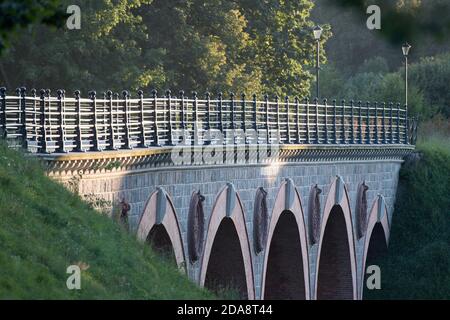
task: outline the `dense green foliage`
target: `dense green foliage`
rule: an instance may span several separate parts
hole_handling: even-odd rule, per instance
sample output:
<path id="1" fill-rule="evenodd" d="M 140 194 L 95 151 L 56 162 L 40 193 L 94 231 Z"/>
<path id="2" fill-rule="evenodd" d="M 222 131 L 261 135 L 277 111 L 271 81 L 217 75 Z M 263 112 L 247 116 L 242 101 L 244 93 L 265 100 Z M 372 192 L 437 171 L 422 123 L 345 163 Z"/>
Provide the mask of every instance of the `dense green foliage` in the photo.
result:
<path id="1" fill-rule="evenodd" d="M 117 224 L 107 217 L 93 210 L 78 197 L 45 176 L 37 161 L 23 158 L 23 154 L 9 149 L 2 143 L 0 149 L 0 299 L 131 299 L 201 299 L 213 297 L 208 293 L 198 288 L 172 266 L 163 261 L 153 253 L 149 247 L 136 241 L 133 235 L 128 234 Z M 74 263 L 82 267 L 81 280 L 81 290 L 67 290 L 66 285 L 67 275 L 66 268 Z"/>
<path id="2" fill-rule="evenodd" d="M 310 14 L 313 4 L 311 0 L 288 1 L 284 0 L 269 0 L 265 1 L 249 0 L 230 1 L 216 0 L 122 0 L 113 2 L 106 0 L 95 1 L 81 0 L 82 23 L 81 30 L 50 30 L 44 26 L 37 26 L 23 31 L 2 59 L 1 68 L 1 82 L 11 88 L 18 86 L 35 87 L 64 88 L 69 92 L 76 89 L 84 91 L 91 89 L 104 90 L 170 88 L 176 93 L 181 89 L 201 92 L 236 91 L 306 96 L 309 91 L 309 83 L 312 77 L 309 70 L 314 64 L 314 42 L 312 38 Z M 325 30 L 321 44 L 331 35 L 324 25 Z M 70 4 L 70 0 L 63 0 L 63 4 Z"/>
<path id="3" fill-rule="evenodd" d="M 371 294 L 371 298 L 396 299 L 450 299 L 450 154 L 450 144 L 448 140 L 436 139 L 422 143 L 418 148 L 420 152 L 420 158 L 406 163 L 400 171 L 400 180 L 392 225 L 388 255 L 381 262 L 382 290 L 374 290 Z"/>
<path id="4" fill-rule="evenodd" d="M 23 0 L 19 1 L 9 0 L 0 0 L 0 52 L 2 52 L 9 43 L 12 35 L 20 29 L 32 24 L 42 23 L 53 26 L 61 26 L 65 17 L 65 13 L 59 5 L 59 0 Z"/>

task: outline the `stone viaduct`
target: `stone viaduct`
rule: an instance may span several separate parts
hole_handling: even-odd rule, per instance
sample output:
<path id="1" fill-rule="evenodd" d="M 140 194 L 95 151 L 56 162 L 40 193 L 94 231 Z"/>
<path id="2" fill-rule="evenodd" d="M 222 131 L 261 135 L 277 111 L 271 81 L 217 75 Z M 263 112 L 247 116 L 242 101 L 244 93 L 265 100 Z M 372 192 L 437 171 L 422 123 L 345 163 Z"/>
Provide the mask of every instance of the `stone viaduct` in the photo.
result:
<path id="1" fill-rule="evenodd" d="M 281 103 L 277 96 L 273 102 L 266 95 L 260 102 L 255 95 L 252 100 L 232 95 L 226 100 L 220 95 L 213 101 L 209 94 L 200 100 L 194 92 L 192 98 L 187 98 L 182 91 L 176 98 L 168 91 L 162 98 L 154 91 L 151 98 L 144 98 L 142 91 L 133 99 L 125 90 L 122 97 L 109 91 L 99 98 L 92 91 L 88 99 L 83 99 L 77 91 L 74 98 L 67 98 L 61 89 L 54 98 L 48 90 L 42 90 L 39 97 L 34 90 L 29 97 L 24 89 L 9 97 L 2 89 L 1 130 L 10 141 L 19 141 L 46 164 L 49 176 L 68 184 L 76 184 L 78 192 L 87 198 L 104 199 L 113 210 L 120 202 L 129 204 L 129 218 L 131 229 L 140 240 L 169 255 L 183 272 L 193 281 L 212 290 L 233 289 L 244 299 L 361 299 L 364 294 L 364 270 L 374 257 L 387 249 L 400 167 L 405 157 L 414 150 L 416 122 L 408 117 L 406 108 L 399 105 L 355 102 L 323 102 L 285 98 Z"/>

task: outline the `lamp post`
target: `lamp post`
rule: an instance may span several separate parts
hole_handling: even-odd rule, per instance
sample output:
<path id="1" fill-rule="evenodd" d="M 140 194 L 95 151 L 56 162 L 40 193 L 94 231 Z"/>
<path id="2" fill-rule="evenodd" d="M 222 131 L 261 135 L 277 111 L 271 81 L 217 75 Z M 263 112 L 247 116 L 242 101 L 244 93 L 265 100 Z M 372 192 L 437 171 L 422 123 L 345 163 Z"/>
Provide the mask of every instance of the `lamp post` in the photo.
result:
<path id="1" fill-rule="evenodd" d="M 318 25 L 314 27 L 313 32 L 314 39 L 316 40 L 316 98 L 319 99 L 319 83 L 320 55 L 320 40 L 322 33 L 323 29 Z"/>
<path id="2" fill-rule="evenodd" d="M 411 48 L 411 45 L 410 45 L 406 42 L 402 47 L 403 54 L 405 58 L 405 104 L 407 107 L 408 103 L 408 55 Z"/>

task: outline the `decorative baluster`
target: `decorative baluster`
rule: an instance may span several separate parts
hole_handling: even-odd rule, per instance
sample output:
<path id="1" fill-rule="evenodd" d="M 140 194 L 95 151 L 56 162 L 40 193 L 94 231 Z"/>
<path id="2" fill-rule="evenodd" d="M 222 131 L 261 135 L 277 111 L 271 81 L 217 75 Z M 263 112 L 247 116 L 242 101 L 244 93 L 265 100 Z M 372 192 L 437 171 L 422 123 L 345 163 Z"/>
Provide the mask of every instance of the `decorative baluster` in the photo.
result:
<path id="1" fill-rule="evenodd" d="M 345 102 L 344 98 L 341 102 L 342 107 L 341 110 L 341 143 L 343 144 L 347 144 L 347 138 L 345 120 Z"/>
<path id="2" fill-rule="evenodd" d="M 280 111 L 279 101 L 279 97 L 277 94 L 275 97 L 276 116 L 276 122 L 275 120 L 277 136 L 276 139 L 277 139 L 276 143 L 280 143 L 281 134 L 280 133 L 280 114 L 279 109 Z"/>
<path id="3" fill-rule="evenodd" d="M 374 121 L 375 125 L 374 129 L 374 133 L 375 137 L 374 142 L 375 144 L 379 144 L 378 131 L 378 104 L 376 101 L 374 104 L 374 110 L 375 114 Z"/>
<path id="4" fill-rule="evenodd" d="M 270 132 L 269 113 L 269 99 L 268 94 L 266 94 L 264 95 L 265 105 L 265 118 L 266 136 L 266 144 L 269 144 L 270 142 Z"/>
<path id="5" fill-rule="evenodd" d="M 172 118 L 172 114 L 171 95 L 171 90 L 166 90 L 166 104 L 168 111 L 168 144 L 169 146 L 173 146 L 173 140 Z"/>
<path id="6" fill-rule="evenodd" d="M 224 134 L 223 131 L 223 96 L 222 92 L 219 92 L 218 95 L 218 114 L 219 120 L 218 118 L 219 124 L 218 122 L 218 127 L 221 133 Z"/>
<path id="7" fill-rule="evenodd" d="M 365 140 L 366 144 L 371 144 L 371 138 L 370 133 L 371 135 L 370 128 L 370 102 L 366 102 L 366 138 Z"/>
<path id="8" fill-rule="evenodd" d="M 51 91 L 50 89 L 46 89 L 45 92 L 45 98 L 47 99 L 48 103 L 48 133 L 49 133 L 47 137 L 49 142 L 52 142 L 53 138 L 53 135 L 52 114 L 51 95 Z M 48 152 L 49 152 L 53 151 L 49 149 Z M 49 147 L 48 145 L 47 143 L 47 147 Z"/>
<path id="9" fill-rule="evenodd" d="M 60 145 L 58 151 L 61 152 L 66 153 L 67 151 L 65 147 L 65 101 L 64 90 L 60 89 L 58 90 L 57 91 L 58 104 L 59 114 L 59 129 Z"/>
<path id="10" fill-rule="evenodd" d="M 405 112 L 404 116 L 405 120 L 404 123 L 405 123 L 404 128 L 404 144 L 409 144 L 409 132 L 408 127 L 409 127 L 408 110 L 407 105 L 405 105 Z"/>
<path id="11" fill-rule="evenodd" d="M 28 149 L 28 133 L 27 126 L 26 105 L 26 88 L 21 86 L 20 90 L 21 102 L 21 111 L 20 115 L 21 127 L 21 133 L 22 147 L 26 149 Z"/>
<path id="12" fill-rule="evenodd" d="M 351 118 L 351 123 L 350 127 L 351 131 L 351 136 L 350 140 L 351 144 L 354 144 L 355 142 L 355 135 L 354 118 L 354 100 L 350 100 L 350 104 Z"/>
<path id="13" fill-rule="evenodd" d="M 324 143 L 327 144 L 329 143 L 328 138 L 328 111 L 327 100 L 326 97 L 323 101 L 324 105 L 324 130 L 325 138 Z"/>
<path id="14" fill-rule="evenodd" d="M 0 117 L 1 133 L 2 137 L 7 137 L 7 133 L 6 122 L 7 124 L 6 118 L 7 120 L 6 111 L 6 89 L 5 87 L 1 87 L 0 90 L 0 97 L 2 102 L 1 105 L 1 119 Z"/>
<path id="15" fill-rule="evenodd" d="M 198 102 L 197 93 L 195 90 L 193 93 L 192 91 L 193 99 L 193 143 L 194 145 L 198 145 L 199 144 L 198 127 Z"/>
<path id="16" fill-rule="evenodd" d="M 397 137 L 396 142 L 400 144 L 401 143 L 401 139 L 400 137 L 401 133 L 400 128 L 400 103 L 397 103 L 397 109 L 396 126 L 396 131 L 397 129 L 396 135 Z"/>
<path id="17" fill-rule="evenodd" d="M 181 128 L 183 132 L 183 136 L 186 128 L 185 115 L 185 92 L 182 90 L 179 91 L 180 101 L 180 114 Z"/>
<path id="18" fill-rule="evenodd" d="M 306 131 L 306 143 L 309 144 L 310 144 L 310 133 L 309 126 L 309 98 L 305 98 L 305 109 L 306 117 L 305 115 Z"/>
<path id="19" fill-rule="evenodd" d="M 256 144 L 260 143 L 259 142 L 258 129 L 258 112 L 257 99 L 257 95 L 255 94 L 253 94 L 253 124 L 252 128 L 255 130 Z"/>
<path id="20" fill-rule="evenodd" d="M 296 112 L 295 110 L 296 116 L 296 121 L 295 119 L 296 125 L 296 135 L 297 135 L 296 139 L 296 143 L 299 144 L 301 143 L 300 136 L 300 109 L 299 100 L 298 96 L 295 96 L 295 100 Z"/>
<path id="21" fill-rule="evenodd" d="M 387 143 L 386 138 L 386 104 L 384 101 L 382 104 L 382 143 L 385 144 Z"/>
<path id="22" fill-rule="evenodd" d="M 206 100 L 206 113 L 207 111 L 206 120 L 206 130 L 210 130 L 211 128 L 211 105 L 210 96 L 210 92 L 206 92 L 205 94 Z"/>
<path id="23" fill-rule="evenodd" d="M 152 92 L 153 103 L 154 119 L 154 134 L 153 145 L 156 146 L 160 146 L 159 138 L 158 125 L 158 105 L 157 90 L 153 89 Z"/>
<path id="24" fill-rule="evenodd" d="M 40 152 L 42 153 L 46 153 L 48 152 L 47 145 L 47 133 L 46 120 L 45 99 L 45 90 L 41 88 L 40 93 L 40 117 L 41 139 L 41 143 Z"/>
<path id="25" fill-rule="evenodd" d="M 113 98 L 113 94 L 111 90 L 107 91 L 107 97 L 109 101 L 109 149 L 112 150 L 116 150 L 115 141 L 114 119 L 114 113 Z"/>
<path id="26" fill-rule="evenodd" d="M 316 98 L 314 99 L 315 109 L 315 143 L 318 144 L 320 143 L 319 130 L 319 109 L 318 98 Z"/>
<path id="27" fill-rule="evenodd" d="M 363 143 L 363 139 L 362 124 L 362 101 L 358 101 L 358 107 L 359 111 L 358 120 L 358 135 L 359 133 L 358 139 L 358 143 L 361 144 Z"/>
<path id="28" fill-rule="evenodd" d="M 128 100 L 130 96 L 128 91 L 123 89 L 122 94 L 124 102 L 124 113 L 125 127 L 124 125 L 125 133 L 125 141 L 124 148 L 126 149 L 130 149 L 132 148 L 130 139 L 129 128 L 130 121 L 129 120 L 129 112 L 128 108 L 129 100 Z"/>
<path id="29" fill-rule="evenodd" d="M 82 147 L 82 135 L 81 122 L 82 120 L 80 96 L 80 92 L 81 91 L 77 90 L 73 93 L 75 94 L 76 104 L 77 121 L 76 124 L 75 145 L 75 151 L 79 152 L 84 151 Z"/>
<path id="30" fill-rule="evenodd" d="M 289 110 L 290 106 L 289 100 L 289 96 L 286 95 L 285 98 L 286 113 L 287 129 L 287 138 L 285 143 L 289 144 L 291 143 L 290 134 L 290 114 Z"/>
<path id="31" fill-rule="evenodd" d="M 93 113 L 94 117 L 93 122 L 94 120 L 93 141 L 93 150 L 96 151 L 100 151 L 99 141 L 98 124 L 97 104 L 96 97 L 96 91 L 89 91 L 89 96 L 91 100 Z"/>
<path id="32" fill-rule="evenodd" d="M 389 103 L 390 113 L 389 119 L 390 133 L 390 143 L 393 144 L 394 142 L 393 124 L 393 102 L 391 102 Z"/>
<path id="33" fill-rule="evenodd" d="M 144 100 L 144 95 L 142 90 L 137 91 L 139 98 L 140 118 L 140 142 L 139 146 L 142 147 L 147 147 L 147 144 L 145 132 L 145 116 L 144 103 L 143 98 Z"/>
<path id="34" fill-rule="evenodd" d="M 246 94 L 244 93 L 243 92 L 241 96 L 242 114 L 242 129 L 244 133 L 244 144 L 247 144 L 248 142 L 246 136 Z"/>
<path id="35" fill-rule="evenodd" d="M 33 88 L 31 91 L 31 95 L 33 104 L 33 130 L 34 134 L 33 141 L 37 142 L 38 140 L 38 127 L 37 112 L 38 114 L 36 99 L 36 89 Z"/>
<path id="36" fill-rule="evenodd" d="M 337 100 L 335 99 L 333 99 L 333 140 L 334 144 L 337 144 L 338 142 L 337 125 Z"/>
<path id="37" fill-rule="evenodd" d="M 233 92 L 231 92 L 230 95 L 230 128 L 234 131 L 235 127 L 235 107 L 234 96 L 235 96 Z M 234 143 L 235 143 L 235 139 L 233 138 Z M 232 132 L 234 138 L 234 132 L 233 133 Z"/>

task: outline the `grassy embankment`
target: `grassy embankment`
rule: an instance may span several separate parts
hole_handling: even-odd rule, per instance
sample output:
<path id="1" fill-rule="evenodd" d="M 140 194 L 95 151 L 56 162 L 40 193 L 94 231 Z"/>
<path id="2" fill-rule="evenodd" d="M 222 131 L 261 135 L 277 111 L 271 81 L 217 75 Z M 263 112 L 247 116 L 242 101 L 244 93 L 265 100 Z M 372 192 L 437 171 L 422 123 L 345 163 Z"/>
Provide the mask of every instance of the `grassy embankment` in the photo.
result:
<path id="1" fill-rule="evenodd" d="M 136 241 L 133 235 L 128 234 L 117 224 L 109 218 L 93 210 L 89 205 L 57 183 L 47 178 L 37 161 L 24 158 L 23 154 L 9 149 L 1 142 L 0 147 L 0 299 L 171 299 L 201 299 L 213 297 L 210 293 L 195 286 L 173 266 L 162 260 L 152 252 L 149 247 Z M 66 274 L 66 267 L 75 264 L 81 266 L 81 290 L 67 290 L 66 281 L 70 274 Z"/>
<path id="2" fill-rule="evenodd" d="M 406 162 L 400 173 L 400 179 L 395 210 L 392 223 L 391 236 L 388 254 L 382 260 L 380 264 L 381 270 L 382 290 L 375 290 L 369 295 L 373 298 L 388 299 L 450 299 L 450 141 L 448 137 L 435 137 L 419 142 L 417 149 L 419 153 L 415 160 Z"/>

